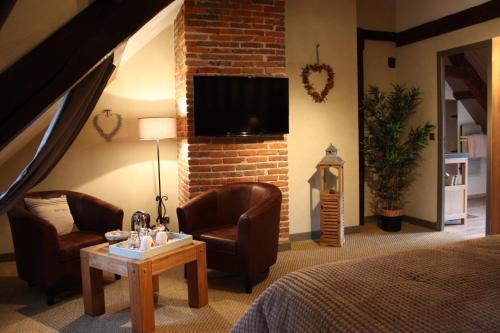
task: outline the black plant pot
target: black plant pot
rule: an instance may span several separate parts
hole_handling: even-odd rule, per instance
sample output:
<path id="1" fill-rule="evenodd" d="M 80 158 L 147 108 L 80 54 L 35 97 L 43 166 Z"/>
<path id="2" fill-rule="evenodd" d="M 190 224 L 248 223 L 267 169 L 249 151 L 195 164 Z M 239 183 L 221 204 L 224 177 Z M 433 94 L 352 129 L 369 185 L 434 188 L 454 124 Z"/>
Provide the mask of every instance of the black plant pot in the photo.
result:
<path id="1" fill-rule="evenodd" d="M 380 218 L 381 218 L 381 222 L 380 226 L 382 230 L 386 231 L 395 232 L 400 231 L 402 226 L 402 222 L 403 216 L 385 216 L 381 215 Z"/>

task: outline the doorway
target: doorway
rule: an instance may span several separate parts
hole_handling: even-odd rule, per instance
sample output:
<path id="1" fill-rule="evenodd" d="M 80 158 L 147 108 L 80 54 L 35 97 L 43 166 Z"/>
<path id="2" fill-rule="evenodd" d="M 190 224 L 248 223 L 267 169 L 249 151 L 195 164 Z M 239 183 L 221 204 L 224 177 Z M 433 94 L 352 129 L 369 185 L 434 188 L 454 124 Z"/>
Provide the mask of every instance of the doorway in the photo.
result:
<path id="1" fill-rule="evenodd" d="M 489 147 L 488 130 L 490 109 L 488 96 L 491 73 L 491 41 L 486 41 L 438 53 L 439 111 L 439 194 L 438 215 L 440 230 L 459 234 L 466 238 L 482 237 L 487 234 L 489 229 L 488 213 L 488 169 Z"/>

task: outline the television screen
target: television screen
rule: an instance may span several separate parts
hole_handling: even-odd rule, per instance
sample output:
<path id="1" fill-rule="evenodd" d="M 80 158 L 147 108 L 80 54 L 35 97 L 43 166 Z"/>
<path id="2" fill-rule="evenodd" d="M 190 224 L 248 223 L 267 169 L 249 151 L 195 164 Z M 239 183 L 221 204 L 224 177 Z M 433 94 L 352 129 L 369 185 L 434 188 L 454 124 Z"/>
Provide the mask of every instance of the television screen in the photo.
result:
<path id="1" fill-rule="evenodd" d="M 288 102 L 288 78 L 262 77 L 212 76 L 194 76 L 194 108 L 195 136 L 234 136 L 249 135 L 282 134 L 288 133 L 289 129 Z"/>

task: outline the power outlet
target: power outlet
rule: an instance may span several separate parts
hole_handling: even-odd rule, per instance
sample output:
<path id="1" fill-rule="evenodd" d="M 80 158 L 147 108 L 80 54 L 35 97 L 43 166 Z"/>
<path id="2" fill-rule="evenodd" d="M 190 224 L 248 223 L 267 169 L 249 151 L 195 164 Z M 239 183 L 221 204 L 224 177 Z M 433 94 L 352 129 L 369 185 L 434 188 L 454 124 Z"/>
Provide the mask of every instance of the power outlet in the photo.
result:
<path id="1" fill-rule="evenodd" d="M 429 140 L 434 141 L 435 139 L 435 134 L 434 133 L 430 133 L 429 136 Z"/>

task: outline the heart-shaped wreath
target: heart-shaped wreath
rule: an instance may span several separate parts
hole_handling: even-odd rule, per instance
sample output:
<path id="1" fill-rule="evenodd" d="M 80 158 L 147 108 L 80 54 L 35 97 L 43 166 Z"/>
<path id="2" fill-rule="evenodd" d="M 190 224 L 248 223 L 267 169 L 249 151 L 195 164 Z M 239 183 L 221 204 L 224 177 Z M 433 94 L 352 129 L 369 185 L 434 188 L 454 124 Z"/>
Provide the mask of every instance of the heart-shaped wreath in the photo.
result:
<path id="1" fill-rule="evenodd" d="M 327 96 L 330 91 L 334 85 L 334 74 L 333 70 L 329 65 L 325 64 L 310 64 L 303 67 L 301 75 L 303 84 L 308 94 L 312 96 L 314 101 L 317 103 L 325 102 Z M 319 94 L 311 82 L 310 83 L 309 77 L 313 71 L 314 72 L 320 73 L 324 70 L 327 74 L 327 80 L 325 86 Z"/>
<path id="2" fill-rule="evenodd" d="M 107 142 L 110 142 L 113 136 L 115 136 L 121 127 L 122 123 L 122 118 L 120 114 L 115 114 L 117 113 L 112 114 L 110 110 L 105 110 L 100 114 L 98 114 L 94 116 L 93 121 L 93 125 L 96 130 L 100 136 L 104 138 Z M 103 115 L 109 119 L 109 118 L 113 117 L 117 120 L 116 121 L 114 128 L 108 133 L 107 133 L 103 130 L 99 124 L 99 117 Z"/>

